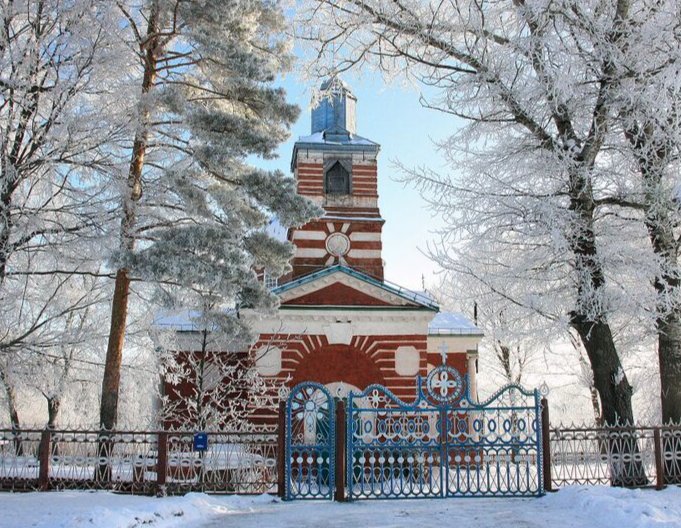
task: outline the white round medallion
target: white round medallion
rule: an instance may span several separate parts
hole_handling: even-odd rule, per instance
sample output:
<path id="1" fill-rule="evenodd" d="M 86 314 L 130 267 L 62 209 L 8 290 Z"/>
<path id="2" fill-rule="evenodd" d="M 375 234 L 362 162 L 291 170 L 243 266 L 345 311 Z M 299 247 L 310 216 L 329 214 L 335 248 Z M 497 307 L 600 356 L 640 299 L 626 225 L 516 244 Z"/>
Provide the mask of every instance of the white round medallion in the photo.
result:
<path id="1" fill-rule="evenodd" d="M 326 248 L 329 254 L 338 257 L 346 255 L 350 249 L 350 240 L 345 234 L 336 232 L 329 235 L 326 240 Z"/>

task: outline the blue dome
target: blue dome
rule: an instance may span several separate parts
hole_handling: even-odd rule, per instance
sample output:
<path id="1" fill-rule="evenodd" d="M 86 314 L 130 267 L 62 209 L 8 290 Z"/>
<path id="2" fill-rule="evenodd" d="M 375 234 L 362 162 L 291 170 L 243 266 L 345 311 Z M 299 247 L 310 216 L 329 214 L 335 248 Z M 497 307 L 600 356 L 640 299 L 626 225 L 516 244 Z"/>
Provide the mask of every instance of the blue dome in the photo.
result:
<path id="1" fill-rule="evenodd" d="M 311 130 L 312 134 L 329 130 L 338 131 L 345 131 L 350 134 L 356 134 L 356 98 L 352 93 L 348 85 L 338 77 L 334 76 L 324 81 L 321 86 L 321 99 L 316 107 L 312 110 L 311 121 Z"/>

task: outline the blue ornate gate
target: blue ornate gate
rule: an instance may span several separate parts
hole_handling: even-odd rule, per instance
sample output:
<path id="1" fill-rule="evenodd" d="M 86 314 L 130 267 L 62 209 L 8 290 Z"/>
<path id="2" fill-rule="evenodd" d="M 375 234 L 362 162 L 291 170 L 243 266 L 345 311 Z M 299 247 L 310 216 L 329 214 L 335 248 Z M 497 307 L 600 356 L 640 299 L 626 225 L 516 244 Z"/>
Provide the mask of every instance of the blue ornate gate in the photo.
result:
<path id="1" fill-rule="evenodd" d="M 372 385 L 359 394 L 351 393 L 348 399 L 346 453 L 348 499 L 474 496 L 543 496 L 540 398 L 538 391 L 529 392 L 517 385 L 507 385 L 485 402 L 477 403 L 470 397 L 460 374 L 453 368 L 443 365 L 432 370 L 423 386 L 419 377 L 416 398 L 413 403 L 404 403 L 383 386 Z"/>
<path id="2" fill-rule="evenodd" d="M 285 499 L 332 499 L 335 485 L 334 473 L 335 469 L 335 408 L 334 401 L 329 392 L 324 386 L 313 382 L 305 382 L 294 387 L 289 394 L 286 407 L 286 430 L 284 492 Z"/>

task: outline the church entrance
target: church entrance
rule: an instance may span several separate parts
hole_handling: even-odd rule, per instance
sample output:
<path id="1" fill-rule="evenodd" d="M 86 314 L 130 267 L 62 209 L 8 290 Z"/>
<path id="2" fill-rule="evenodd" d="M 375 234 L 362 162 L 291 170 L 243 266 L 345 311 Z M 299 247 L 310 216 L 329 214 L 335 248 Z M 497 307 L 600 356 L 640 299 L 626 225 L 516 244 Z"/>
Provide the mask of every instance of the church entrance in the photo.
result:
<path id="1" fill-rule="evenodd" d="M 301 499 L 332 499 L 335 493 L 340 500 L 493 496 L 540 496 L 544 494 L 542 469 L 543 459 L 540 397 L 538 390 L 528 391 L 517 385 L 506 386 L 485 402 L 477 403 L 468 393 L 466 380 L 453 367 L 442 365 L 432 370 L 424 380 L 418 379 L 415 400 L 409 403 L 400 400 L 382 385 L 371 385 L 363 391 L 349 391 L 344 399 L 335 400 L 332 391 L 339 387 L 307 382 L 297 385 L 290 393 L 286 408 L 285 499 Z"/>

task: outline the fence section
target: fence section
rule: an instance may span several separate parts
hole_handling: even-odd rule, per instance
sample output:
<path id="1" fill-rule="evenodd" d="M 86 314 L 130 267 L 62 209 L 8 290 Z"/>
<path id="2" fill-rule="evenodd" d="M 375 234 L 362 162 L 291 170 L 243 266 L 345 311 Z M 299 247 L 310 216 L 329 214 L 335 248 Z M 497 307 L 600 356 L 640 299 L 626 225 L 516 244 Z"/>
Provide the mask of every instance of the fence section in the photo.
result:
<path id="1" fill-rule="evenodd" d="M 527 391 L 516 385 L 506 386 L 485 402 L 474 402 L 467 393 L 465 380 L 454 368 L 443 365 L 432 370 L 425 382 L 425 390 L 418 381 L 416 399 L 411 403 L 402 402 L 383 386 L 372 385 L 359 394 L 351 393 L 348 400 L 347 441 L 347 490 L 349 499 L 374 499 L 472 496 L 541 496 L 544 492 L 542 471 L 541 412 L 538 391 Z"/>
<path id="2" fill-rule="evenodd" d="M 668 484 L 681 484 L 681 425 L 656 427 L 647 426 L 625 427 L 555 427 L 550 429 L 551 482 L 554 488 L 575 484 L 588 485 L 610 485 L 631 487 L 646 486 L 655 486 L 659 489 Z"/>
<path id="3" fill-rule="evenodd" d="M 94 431 L 57 430 L 49 431 L 0 429 L 0 490 L 91 489 L 103 489 L 134 493 L 182 493 L 192 491 L 247 494 L 275 492 L 277 484 L 278 439 L 276 434 L 222 432 L 208 433 L 208 448 L 200 451 L 194 450 L 194 433 L 121 431 L 103 433 Z"/>

